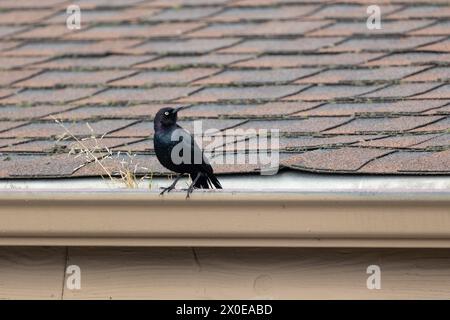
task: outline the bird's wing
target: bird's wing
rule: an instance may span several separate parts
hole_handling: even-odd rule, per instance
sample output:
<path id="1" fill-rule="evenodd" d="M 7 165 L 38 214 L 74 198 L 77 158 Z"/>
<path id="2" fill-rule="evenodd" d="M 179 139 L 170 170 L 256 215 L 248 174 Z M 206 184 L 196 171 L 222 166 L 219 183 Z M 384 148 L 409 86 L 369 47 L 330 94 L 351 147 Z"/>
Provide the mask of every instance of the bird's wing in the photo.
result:
<path id="1" fill-rule="evenodd" d="M 182 149 L 191 151 L 191 163 L 195 161 L 201 161 L 201 163 L 194 163 L 200 165 L 203 170 L 207 173 L 213 173 L 213 170 L 208 160 L 205 156 L 201 148 L 197 144 L 193 136 L 187 131 L 181 127 L 177 125 L 177 130 L 181 130 L 176 134 L 183 137 L 182 141 L 180 141 Z"/>

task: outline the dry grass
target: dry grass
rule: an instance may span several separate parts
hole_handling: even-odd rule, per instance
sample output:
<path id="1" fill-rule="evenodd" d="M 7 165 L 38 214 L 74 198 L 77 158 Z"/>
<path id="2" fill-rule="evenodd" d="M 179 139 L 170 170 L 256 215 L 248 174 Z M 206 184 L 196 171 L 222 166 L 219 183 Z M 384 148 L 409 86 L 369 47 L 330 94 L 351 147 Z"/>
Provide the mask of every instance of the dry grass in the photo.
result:
<path id="1" fill-rule="evenodd" d="M 113 151 L 102 143 L 104 135 L 97 137 L 89 123 L 86 123 L 87 129 L 90 133 L 89 137 L 80 138 L 75 135 L 58 119 L 52 117 L 55 122 L 64 129 L 64 133 L 59 137 L 58 141 L 73 140 L 74 142 L 71 146 L 67 156 L 81 157 L 85 157 L 86 162 L 73 170 L 76 171 L 87 164 L 94 163 L 100 167 L 105 174 L 101 176 L 106 177 L 113 182 L 122 184 L 131 189 L 138 188 L 139 182 L 145 179 L 149 179 L 149 188 L 151 189 L 152 186 L 153 174 L 150 169 L 141 166 L 135 161 L 136 155 L 128 152 Z M 144 171 L 148 173 L 139 178 L 137 173 Z"/>

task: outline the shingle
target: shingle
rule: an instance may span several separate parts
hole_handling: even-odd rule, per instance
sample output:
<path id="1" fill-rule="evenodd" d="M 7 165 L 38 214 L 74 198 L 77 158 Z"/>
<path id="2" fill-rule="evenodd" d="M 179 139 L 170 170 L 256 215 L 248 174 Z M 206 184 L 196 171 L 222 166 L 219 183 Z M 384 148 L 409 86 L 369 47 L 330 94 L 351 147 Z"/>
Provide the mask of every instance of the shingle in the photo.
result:
<path id="1" fill-rule="evenodd" d="M 441 119 L 440 120 L 425 126 L 411 130 L 414 132 L 418 132 L 437 131 L 449 131 L 450 129 L 450 117 L 446 117 L 442 118 L 443 117 L 437 117 L 437 119 Z"/>
<path id="2" fill-rule="evenodd" d="M 231 63 L 252 58 L 255 55 L 247 54 L 235 54 L 205 54 L 207 55 L 185 56 L 176 56 L 162 57 L 158 59 L 149 62 L 136 65 L 136 68 L 155 68 L 178 69 L 181 67 L 192 66 L 197 66 L 226 65 L 231 64 Z"/>
<path id="3" fill-rule="evenodd" d="M 50 69 L 109 69 L 126 68 L 131 66 L 135 64 L 146 62 L 156 58 L 156 56 L 152 55 L 135 56 L 131 55 L 111 55 L 107 56 L 90 58 L 92 57 L 84 57 L 76 58 L 68 57 L 56 59 L 41 63 L 35 65 L 37 68 Z"/>
<path id="4" fill-rule="evenodd" d="M 424 18 L 444 18 L 442 17 L 450 18 L 450 8 L 447 6 L 422 5 L 416 5 L 414 6 L 408 6 L 399 11 L 394 13 L 389 16 L 389 18 L 396 19 Z"/>
<path id="5" fill-rule="evenodd" d="M 0 86 L 7 86 L 11 84 L 26 78 L 28 78 L 37 73 L 39 72 L 35 70 L 9 70 L 7 71 L 0 71 Z"/>
<path id="6" fill-rule="evenodd" d="M 389 55 L 383 57 L 383 58 L 374 60 L 365 64 L 368 66 L 381 66 L 388 65 L 392 66 L 415 65 L 428 65 L 433 64 L 437 62 L 444 62 L 450 60 L 450 54 L 445 54 L 429 52 L 407 52 L 403 53 L 396 53 Z"/>
<path id="7" fill-rule="evenodd" d="M 387 38 L 383 38 L 351 39 L 331 48 L 327 49 L 322 49 L 322 51 L 335 52 L 359 52 L 363 51 L 374 52 L 389 52 L 397 50 L 409 50 L 435 42 L 443 38 L 439 37 L 391 37 Z"/>
<path id="8" fill-rule="evenodd" d="M 449 174 L 450 88 L 448 74 L 450 51 L 447 2 L 436 0 L 432 3 L 379 0 L 382 11 L 382 30 L 367 30 L 367 4 L 360 0 L 331 3 L 327 0 L 298 1 L 294 0 L 185 0 L 161 1 L 81 0 L 76 2 L 82 7 L 82 30 L 66 29 L 66 4 L 60 0 L 20 1 L 5 0 L 0 3 L 0 132 L 0 152 L 9 156 L 0 156 L 0 178 L 76 177 L 106 175 L 104 169 L 82 157 L 67 156 L 74 142 L 70 137 L 58 141 L 65 130 L 55 122 L 54 116 L 91 147 L 95 142 L 88 136 L 95 134 L 107 147 L 122 151 L 123 158 L 106 160 L 108 168 L 133 170 L 138 163 L 137 174 L 168 174 L 153 155 L 153 116 L 162 107 L 188 106 L 179 115 L 179 124 L 192 132 L 194 120 L 201 120 L 204 129 L 223 130 L 214 134 L 242 135 L 248 129 L 280 129 L 280 161 L 292 169 L 336 173 Z M 220 165 L 212 160 L 216 173 L 258 173 L 262 164 Z M 121 167 L 124 159 L 128 150 L 137 162 Z"/>
<path id="9" fill-rule="evenodd" d="M 39 22 L 52 15 L 56 10 L 40 9 L 35 9 L 33 10 L 9 10 L 0 12 L 0 25 L 4 24 L 7 25 L 30 25 Z"/>
<path id="10" fill-rule="evenodd" d="M 407 76 L 425 69 L 425 67 L 385 67 L 387 68 L 367 69 L 335 69 L 322 72 L 316 75 L 300 79 L 295 83 L 344 83 L 366 81 L 386 81 L 399 80 Z"/>
<path id="11" fill-rule="evenodd" d="M 107 172 L 113 175 L 118 176 L 120 171 L 124 172 L 129 171 L 135 173 L 136 175 L 167 174 L 171 172 L 162 166 L 154 155 L 137 155 L 131 158 L 125 154 L 121 154 L 118 156 L 116 155 L 111 158 L 101 160 L 102 166 L 101 166 L 96 162 L 92 162 L 76 171 L 73 175 L 75 177 L 100 176 L 107 176 Z"/>
<path id="12" fill-rule="evenodd" d="M 238 84 L 247 83 L 276 83 L 289 82 L 294 80 L 320 71 L 320 69 L 314 68 L 300 68 L 298 69 L 283 69 L 261 70 L 231 70 L 200 80 L 196 81 L 196 84 L 230 84 L 234 83 Z"/>
<path id="13" fill-rule="evenodd" d="M 131 74 L 135 71 L 115 70 L 109 71 L 49 71 L 45 72 L 26 80 L 16 83 L 14 86 L 24 88 L 42 88 L 60 86 L 76 86 L 97 85 L 95 86 L 103 85 L 112 80 L 117 79 Z"/>
<path id="14" fill-rule="evenodd" d="M 0 161 L 0 178 L 19 178 L 65 177 L 69 177 L 75 169 L 86 162 L 85 157 L 78 157 L 70 156 L 66 153 L 61 155 L 51 155 L 27 156 L 9 155 L 8 160 Z"/>
<path id="15" fill-rule="evenodd" d="M 425 135 L 427 136 L 431 136 L 431 138 L 419 144 L 415 145 L 416 148 L 423 148 L 444 147 L 449 147 L 450 145 L 450 133 L 444 133 L 446 134 L 432 135 Z"/>
<path id="16" fill-rule="evenodd" d="M 121 88 L 109 89 L 98 94 L 88 99 L 84 99 L 83 102 L 89 104 L 105 104 L 125 102 L 130 102 L 128 101 L 137 102 L 164 101 L 169 101 L 183 97 L 199 89 L 198 88 L 178 87 L 157 87 L 159 88 L 140 89 L 142 88 L 134 89 L 127 89 Z"/>
<path id="17" fill-rule="evenodd" d="M 425 28 L 422 28 L 418 30 L 410 32 L 410 34 L 417 35 L 446 35 L 446 36 L 450 35 L 450 22 L 448 21 L 438 21 L 437 23 Z"/>
<path id="18" fill-rule="evenodd" d="M 206 53 L 222 48 L 230 46 L 239 42 L 239 39 L 193 39 L 189 40 L 183 40 L 167 41 L 163 40 L 159 41 L 150 41 L 135 48 L 134 50 L 141 53 L 166 53 L 179 54 Z"/>
<path id="19" fill-rule="evenodd" d="M 169 104 L 140 104 L 138 105 L 99 106 L 83 106 L 66 112 L 58 113 L 55 117 L 61 120 L 75 120 L 98 119 L 135 119 L 150 118 L 154 116 L 160 108 L 167 107 L 173 107 L 180 106 L 179 104 L 175 105 Z M 51 120 L 50 116 L 44 119 Z"/>
<path id="20" fill-rule="evenodd" d="M 47 115 L 65 111 L 75 107 L 70 105 L 43 105 L 31 106 L 9 105 L 4 106 L 0 106 L 0 119 L 17 120 L 28 120 L 40 118 Z"/>
<path id="21" fill-rule="evenodd" d="M 87 122 L 61 122 L 64 127 L 54 121 L 53 122 L 37 123 L 32 123 L 4 132 L 0 132 L 0 137 L 19 137 L 40 138 L 44 138 L 66 136 L 68 133 L 66 129 L 73 135 L 78 136 L 88 136 L 95 135 L 100 137 L 108 133 L 127 126 L 135 122 L 134 120 L 101 120 L 101 121 L 85 123 Z"/>
<path id="22" fill-rule="evenodd" d="M 337 149 L 308 151 L 288 159 L 283 164 L 297 168 L 308 169 L 314 171 L 324 171 L 339 172 L 356 171 L 373 159 L 386 155 L 391 151 L 377 149 L 361 148 L 354 148 L 345 147 Z M 330 159 L 334 159 L 331 162 Z"/>
<path id="23" fill-rule="evenodd" d="M 419 73 L 408 77 L 403 80 L 407 81 L 419 81 L 423 82 L 434 81 L 446 81 L 450 80 L 450 67 L 436 67 Z"/>
<path id="24" fill-rule="evenodd" d="M 36 27 L 17 34 L 12 37 L 14 39 L 18 39 L 33 40 L 42 39 L 47 40 L 52 39 L 56 39 L 66 34 L 71 33 L 77 33 L 80 31 L 72 31 L 64 24 L 59 25 L 51 25 Z"/>
<path id="25" fill-rule="evenodd" d="M 450 84 L 446 84 L 441 86 L 436 86 L 434 89 L 417 96 L 417 97 L 414 98 L 433 99 L 449 99 L 450 97 Z"/>
<path id="26" fill-rule="evenodd" d="M 306 33 L 330 24 L 328 21 L 271 21 L 269 22 L 259 23 L 230 25 L 230 24 L 210 26 L 206 28 L 193 33 L 189 36 L 208 37 L 220 37 L 227 36 L 231 37 L 238 36 L 244 36 L 248 37 L 253 36 L 262 36 L 266 37 L 273 36 L 287 36 L 302 35 Z"/>
<path id="27" fill-rule="evenodd" d="M 390 118 L 362 118 L 356 119 L 347 124 L 341 126 L 327 131 L 326 133 L 333 134 L 343 134 L 388 132 L 401 132 L 424 126 L 441 118 L 437 116 L 400 116 L 402 117 Z"/>
<path id="28" fill-rule="evenodd" d="M 154 135 L 154 131 L 153 122 L 144 121 L 114 132 L 108 136 L 115 137 L 141 137 L 146 138 Z M 242 122 L 242 120 L 220 119 L 210 119 L 206 120 L 199 120 L 198 124 L 201 124 L 203 131 L 210 130 L 208 129 L 221 130 L 235 126 Z M 184 128 L 189 131 L 193 132 L 193 124 L 194 124 L 192 120 L 183 120 L 178 123 Z"/>
<path id="29" fill-rule="evenodd" d="M 23 9 L 25 8 L 30 9 L 34 9 L 53 8 L 58 6 L 64 3 L 66 1 L 64 0 L 42 0 L 38 2 L 37 2 L 33 0 L 23 0 L 19 1 L 13 0 L 3 0 L 0 5 L 0 8 L 9 9 Z"/>
<path id="30" fill-rule="evenodd" d="M 397 21 L 382 21 L 382 29 L 368 29 L 365 23 L 360 22 L 346 22 L 348 21 L 338 22 L 328 27 L 320 29 L 309 34 L 312 36 L 341 36 L 364 35 L 375 36 L 373 35 L 403 34 L 411 30 L 413 30 L 432 24 L 433 20 L 422 20 L 404 21 L 401 20 Z M 433 36 L 433 33 L 429 34 Z"/>
<path id="31" fill-rule="evenodd" d="M 8 54 L 19 56 L 56 56 L 60 55 L 97 54 L 119 53 L 126 52 L 126 49 L 138 44 L 142 40 L 125 39 L 118 41 L 110 40 L 92 42 L 86 41 L 63 41 L 59 40 L 40 42 L 30 42 L 12 50 L 8 51 Z"/>
<path id="32" fill-rule="evenodd" d="M 138 7 L 122 8 L 119 11 L 115 8 L 106 8 L 96 9 L 94 8 L 88 9 L 89 3 L 84 3 L 86 5 L 80 8 L 89 10 L 82 10 L 82 25 L 86 26 L 96 24 L 128 23 L 138 21 L 143 18 L 148 17 L 158 12 L 160 10 L 148 8 L 143 9 Z M 62 10 L 60 13 L 46 20 L 46 23 L 53 24 L 66 25 L 67 15 L 66 10 Z"/>
<path id="33" fill-rule="evenodd" d="M 303 91 L 298 94 L 287 97 L 283 100 L 299 100 L 312 101 L 325 100 L 340 99 L 356 97 L 375 90 L 381 87 L 380 86 L 366 85 L 368 86 L 342 85 L 337 85 L 333 86 L 329 85 L 330 86 L 315 86 L 311 88 L 307 89 Z"/>
<path id="34" fill-rule="evenodd" d="M 367 141 L 361 142 L 357 144 L 358 146 L 371 147 L 393 148 L 395 149 L 412 147 L 417 148 L 421 148 L 421 144 L 425 141 L 432 139 L 438 135 L 427 134 L 422 135 L 407 135 L 389 136 L 384 138 L 378 139 L 374 139 Z"/>
<path id="35" fill-rule="evenodd" d="M 84 139 L 81 143 L 73 140 L 30 140 L 30 141 L 3 148 L 1 148 L 0 152 L 15 152 L 38 153 L 69 153 L 71 149 L 78 150 L 88 148 L 93 152 L 101 153 L 107 151 L 106 148 L 110 149 L 137 141 L 141 139 L 131 138 L 107 138 L 90 139 Z"/>
<path id="36" fill-rule="evenodd" d="M 314 5 L 297 5 L 295 6 L 284 6 L 264 8 L 265 7 L 253 8 L 234 8 L 228 9 L 208 19 L 208 20 L 216 22 L 250 21 L 289 19 L 290 19 L 302 16 L 307 14 L 318 7 Z"/>
<path id="37" fill-rule="evenodd" d="M 437 108 L 445 103 L 438 100 L 404 100 L 402 101 L 378 102 L 350 103 L 335 103 L 331 104 L 329 103 L 310 110 L 299 112 L 298 115 L 305 116 L 332 116 L 336 115 L 340 116 L 345 115 L 379 114 L 417 113 L 423 112 L 430 109 Z"/>
<path id="38" fill-rule="evenodd" d="M 347 144 L 351 144 L 362 143 L 367 140 L 370 141 L 376 137 L 380 138 L 384 136 L 380 135 L 380 136 L 371 135 L 341 135 L 337 136 L 311 136 L 289 137 L 280 137 L 280 148 L 290 150 L 300 150 L 304 149 L 322 147 L 320 148 L 331 147 L 340 147 Z"/>
<path id="39" fill-rule="evenodd" d="M 445 52 L 450 52 L 450 40 L 447 39 L 447 40 L 436 41 L 436 42 L 426 45 L 421 46 L 420 49 L 420 50 L 424 51 Z M 442 38 L 440 39 L 444 39 L 446 38 Z"/>
<path id="40" fill-rule="evenodd" d="M 368 172 L 373 173 L 383 173 L 387 172 L 392 173 L 410 173 L 423 174 L 428 172 L 432 173 L 433 172 L 437 173 L 442 172 L 449 172 L 450 166 L 450 150 L 437 152 L 397 152 L 375 160 L 363 167 L 360 171 L 362 173 Z"/>
<path id="41" fill-rule="evenodd" d="M 207 17 L 215 14 L 221 11 L 221 8 L 207 7 L 201 7 L 199 8 L 175 8 L 166 10 L 161 12 L 146 19 L 148 21 L 198 21 L 199 19 Z"/>
<path id="42" fill-rule="evenodd" d="M 209 68 L 189 68 L 178 71 L 148 71 L 140 72 L 139 74 L 128 77 L 124 79 L 118 80 L 111 83 L 112 86 L 146 86 L 158 84 L 176 84 L 189 83 L 198 79 L 206 77 L 218 72 L 220 70 Z"/>
<path id="43" fill-rule="evenodd" d="M 9 130 L 13 130 L 13 128 L 20 127 L 20 126 L 25 124 L 27 122 L 21 121 L 0 121 L 0 132 L 5 133 L 3 132 L 8 132 Z"/>
<path id="44" fill-rule="evenodd" d="M 363 4 L 329 4 L 331 5 L 324 6 L 321 10 L 310 16 L 312 18 L 334 18 L 345 19 L 343 18 L 351 19 L 355 19 L 366 20 L 367 14 L 367 6 Z M 383 14 L 386 15 L 402 7 L 394 5 L 383 5 Z"/>
<path id="45" fill-rule="evenodd" d="M 62 89 L 43 89 L 31 90 L 31 89 L 23 91 L 13 96 L 5 98 L 0 102 L 4 103 L 12 104 L 33 103 L 58 103 L 74 101 L 85 97 L 89 97 L 100 90 L 96 88 L 64 88 Z"/>
<path id="46" fill-rule="evenodd" d="M 316 133 L 321 132 L 344 123 L 350 119 L 347 117 L 316 117 L 318 118 L 313 118 L 290 120 L 252 120 L 244 124 L 239 126 L 240 129 L 257 129 L 255 130 L 264 129 L 277 129 L 281 132 L 292 133 L 310 133 L 314 132 Z"/>
<path id="47" fill-rule="evenodd" d="M 300 54 L 294 55 L 266 55 L 253 59 L 240 62 L 233 64 L 234 67 L 257 68 L 282 68 L 306 66 L 329 66 L 342 65 L 344 66 L 361 64 L 372 59 L 379 56 L 379 54 L 369 53 L 339 53 L 337 54 L 320 54 L 304 55 Z"/>
<path id="48" fill-rule="evenodd" d="M 184 110 L 180 116 L 197 117 L 253 117 L 264 118 L 279 115 L 285 115 L 294 113 L 294 112 L 311 108 L 317 105 L 317 103 L 297 102 L 270 102 L 256 105 L 254 104 L 210 104 L 193 106 Z"/>
<path id="49" fill-rule="evenodd" d="M 168 24 L 148 25 L 129 25 L 107 26 L 99 26 L 75 33 L 71 33 L 65 36 L 66 39 L 93 40 L 128 39 L 137 38 L 147 39 L 149 38 L 168 37 L 175 37 L 192 30 L 199 28 L 203 24 L 195 23 L 166 23 Z"/>
<path id="50" fill-rule="evenodd" d="M 416 97 L 420 97 L 419 95 L 438 86 L 440 84 L 436 83 L 402 83 L 400 84 L 395 84 L 374 92 L 365 94 L 362 96 L 370 98 L 397 98 L 412 97 L 412 96 Z"/>
<path id="51" fill-rule="evenodd" d="M 294 86 L 290 85 L 278 86 L 247 87 L 234 87 L 212 88 L 206 88 L 186 98 L 180 99 L 177 101 L 184 102 L 211 102 L 233 100 L 241 101 L 242 100 L 270 100 L 280 98 L 287 95 L 295 93 L 304 88 L 304 86 L 298 85 Z"/>
<path id="52" fill-rule="evenodd" d="M 309 38 L 306 42 L 302 37 L 297 39 L 279 39 L 263 40 L 265 39 L 257 40 L 247 40 L 241 43 L 225 49 L 220 50 L 219 52 L 226 53 L 268 53 L 301 52 L 315 51 L 319 49 L 334 45 L 336 43 L 342 40 L 342 38 Z"/>
<path id="53" fill-rule="evenodd" d="M 46 60 L 48 58 L 38 57 L 20 57 L 4 56 L 0 56 L 0 69 L 4 69 L 7 70 L 32 64 L 38 62 Z"/>

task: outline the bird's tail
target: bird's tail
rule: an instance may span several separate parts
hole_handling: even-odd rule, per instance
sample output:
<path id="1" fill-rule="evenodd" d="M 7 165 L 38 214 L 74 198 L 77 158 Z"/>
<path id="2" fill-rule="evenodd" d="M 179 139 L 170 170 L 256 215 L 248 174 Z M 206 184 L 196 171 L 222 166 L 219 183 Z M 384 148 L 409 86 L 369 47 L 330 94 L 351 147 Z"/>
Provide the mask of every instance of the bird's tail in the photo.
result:
<path id="1" fill-rule="evenodd" d="M 218 189 L 222 189 L 222 187 L 219 181 L 215 175 L 211 173 L 212 174 L 207 174 L 205 173 L 199 178 L 194 186 L 194 188 L 201 189 L 211 189 L 215 188 Z"/>

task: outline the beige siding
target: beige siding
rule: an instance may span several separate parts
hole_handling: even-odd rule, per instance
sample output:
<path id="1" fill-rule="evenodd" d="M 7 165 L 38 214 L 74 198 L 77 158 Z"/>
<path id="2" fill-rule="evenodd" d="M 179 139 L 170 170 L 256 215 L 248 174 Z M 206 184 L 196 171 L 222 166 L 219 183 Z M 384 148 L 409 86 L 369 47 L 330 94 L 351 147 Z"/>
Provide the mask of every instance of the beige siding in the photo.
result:
<path id="1" fill-rule="evenodd" d="M 371 299 L 388 298 L 450 298 L 450 251 L 441 249 L 373 249 L 265 248 L 167 248 L 104 248 L 74 247 L 67 249 L 63 247 L 1 247 L 0 252 L 0 298 L 75 298 L 104 299 L 135 298 L 177 298 L 200 299 L 238 298 L 247 299 L 261 298 L 276 299 L 315 298 L 334 299 L 367 298 Z M 63 286 L 64 268 L 74 263 L 81 268 L 81 290 L 70 290 Z M 367 290 L 366 285 L 366 267 L 372 264 L 381 266 L 381 290 Z"/>

